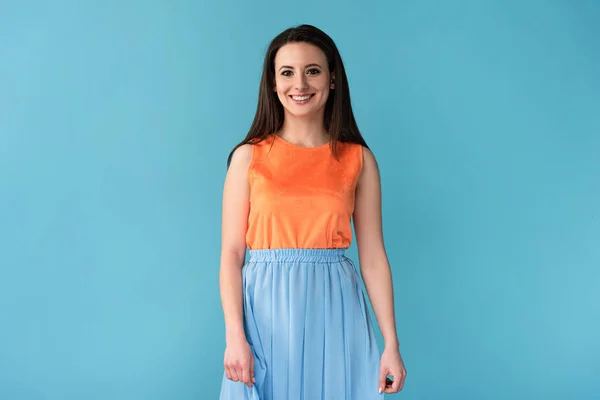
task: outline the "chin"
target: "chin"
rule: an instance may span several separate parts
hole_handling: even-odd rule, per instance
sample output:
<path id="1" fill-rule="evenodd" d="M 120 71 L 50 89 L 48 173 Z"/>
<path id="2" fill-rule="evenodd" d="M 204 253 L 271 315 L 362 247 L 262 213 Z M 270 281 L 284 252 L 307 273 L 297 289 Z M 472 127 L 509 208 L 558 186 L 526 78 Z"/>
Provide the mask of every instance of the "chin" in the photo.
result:
<path id="1" fill-rule="evenodd" d="M 304 117 L 318 114 L 324 110 L 325 104 L 316 106 L 314 104 L 310 107 L 303 106 L 299 106 L 294 104 L 290 104 L 285 107 L 287 113 L 296 117 Z"/>
<path id="2" fill-rule="evenodd" d="M 288 107 L 287 112 L 288 114 L 295 117 L 309 117 L 318 114 L 319 110 L 299 110 L 289 109 Z"/>

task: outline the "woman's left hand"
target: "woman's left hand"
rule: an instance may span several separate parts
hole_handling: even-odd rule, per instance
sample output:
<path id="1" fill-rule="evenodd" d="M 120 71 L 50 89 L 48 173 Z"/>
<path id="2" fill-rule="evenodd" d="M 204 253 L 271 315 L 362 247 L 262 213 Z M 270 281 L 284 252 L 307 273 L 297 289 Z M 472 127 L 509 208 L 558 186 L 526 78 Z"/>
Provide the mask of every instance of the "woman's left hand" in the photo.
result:
<path id="1" fill-rule="evenodd" d="M 402 388 L 407 374 L 400 354 L 398 348 L 385 348 L 381 357 L 380 366 L 379 389 L 380 393 L 383 392 L 390 394 L 399 392 Z M 391 385 L 386 385 L 386 379 L 388 375 L 393 377 L 393 381 Z"/>

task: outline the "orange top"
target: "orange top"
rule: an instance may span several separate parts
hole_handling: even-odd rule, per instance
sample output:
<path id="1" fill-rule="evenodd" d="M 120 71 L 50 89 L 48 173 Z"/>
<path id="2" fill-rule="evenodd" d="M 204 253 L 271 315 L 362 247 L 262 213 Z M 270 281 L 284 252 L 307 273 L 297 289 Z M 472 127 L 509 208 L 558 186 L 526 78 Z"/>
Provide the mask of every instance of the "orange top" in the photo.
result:
<path id="1" fill-rule="evenodd" d="M 358 144 L 338 142 L 338 160 L 332 156 L 329 143 L 313 148 L 305 148 L 286 141 L 277 135 L 273 134 L 263 141 L 253 145 L 252 158 L 248 173 L 250 188 L 250 208 L 246 238 L 247 246 L 251 249 L 295 248 L 348 248 L 352 240 L 351 220 L 354 209 L 356 183 L 361 172 L 363 159 L 362 146 Z"/>

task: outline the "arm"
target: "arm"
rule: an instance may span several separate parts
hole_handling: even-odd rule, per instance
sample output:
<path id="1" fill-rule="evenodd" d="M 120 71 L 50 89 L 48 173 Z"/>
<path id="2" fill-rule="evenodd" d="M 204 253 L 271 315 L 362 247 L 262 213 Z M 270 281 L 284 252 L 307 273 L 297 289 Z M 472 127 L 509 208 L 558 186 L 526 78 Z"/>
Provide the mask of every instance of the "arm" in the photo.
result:
<path id="1" fill-rule="evenodd" d="M 391 271 L 385 250 L 382 231 L 381 190 L 379 170 L 373 154 L 369 149 L 363 147 L 363 169 L 357 185 L 354 218 L 361 273 L 381 331 L 384 338 L 385 347 L 381 357 L 379 376 L 379 392 L 396 393 L 402 389 L 406 375 L 406 370 L 399 351 L 399 342 L 397 337 L 394 310 L 393 289 Z M 387 374 L 393 376 L 395 380 L 390 384 L 386 383 Z"/>
<path id="2" fill-rule="evenodd" d="M 248 170 L 252 157 L 252 145 L 247 144 L 240 147 L 234 152 L 224 183 L 222 207 L 222 227 L 220 267 L 219 277 L 221 298 L 226 328 L 226 347 L 224 359 L 224 367 L 227 378 L 234 381 L 241 381 L 250 387 L 254 379 L 254 361 L 243 327 L 243 307 L 242 268 L 245 260 L 246 244 L 245 237 L 248 223 L 249 203 L 249 195 Z"/>
<path id="3" fill-rule="evenodd" d="M 399 348 L 399 342 L 397 337 L 394 307 L 391 270 L 384 246 L 382 227 L 381 194 L 380 177 L 377 163 L 372 152 L 368 148 L 363 148 L 363 169 L 357 185 L 354 216 L 354 221 L 359 259 L 360 270 L 384 340 L 386 348 Z"/>

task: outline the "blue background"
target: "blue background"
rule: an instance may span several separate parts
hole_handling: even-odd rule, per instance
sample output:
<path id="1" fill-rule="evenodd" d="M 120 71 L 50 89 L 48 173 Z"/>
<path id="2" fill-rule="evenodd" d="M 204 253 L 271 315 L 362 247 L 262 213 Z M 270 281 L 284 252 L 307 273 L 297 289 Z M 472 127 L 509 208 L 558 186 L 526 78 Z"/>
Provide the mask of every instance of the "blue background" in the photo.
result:
<path id="1" fill-rule="evenodd" d="M 398 332 L 408 375 L 401 398 L 418 400 L 517 399 L 597 399 L 600 388 L 600 71 L 599 34 L 600 3 L 593 1 L 402 1 L 376 2 L 114 1 L 0 2 L 0 398 L 4 400 L 217 399 L 222 373 L 224 330 L 218 285 L 221 197 L 227 153 L 245 136 L 255 111 L 262 59 L 269 41 L 280 31 L 298 23 L 311 23 L 325 30 L 336 41 L 347 68 L 356 118 L 381 167 L 386 248 L 393 268 Z M 357 257 L 354 243 L 349 256 Z"/>

